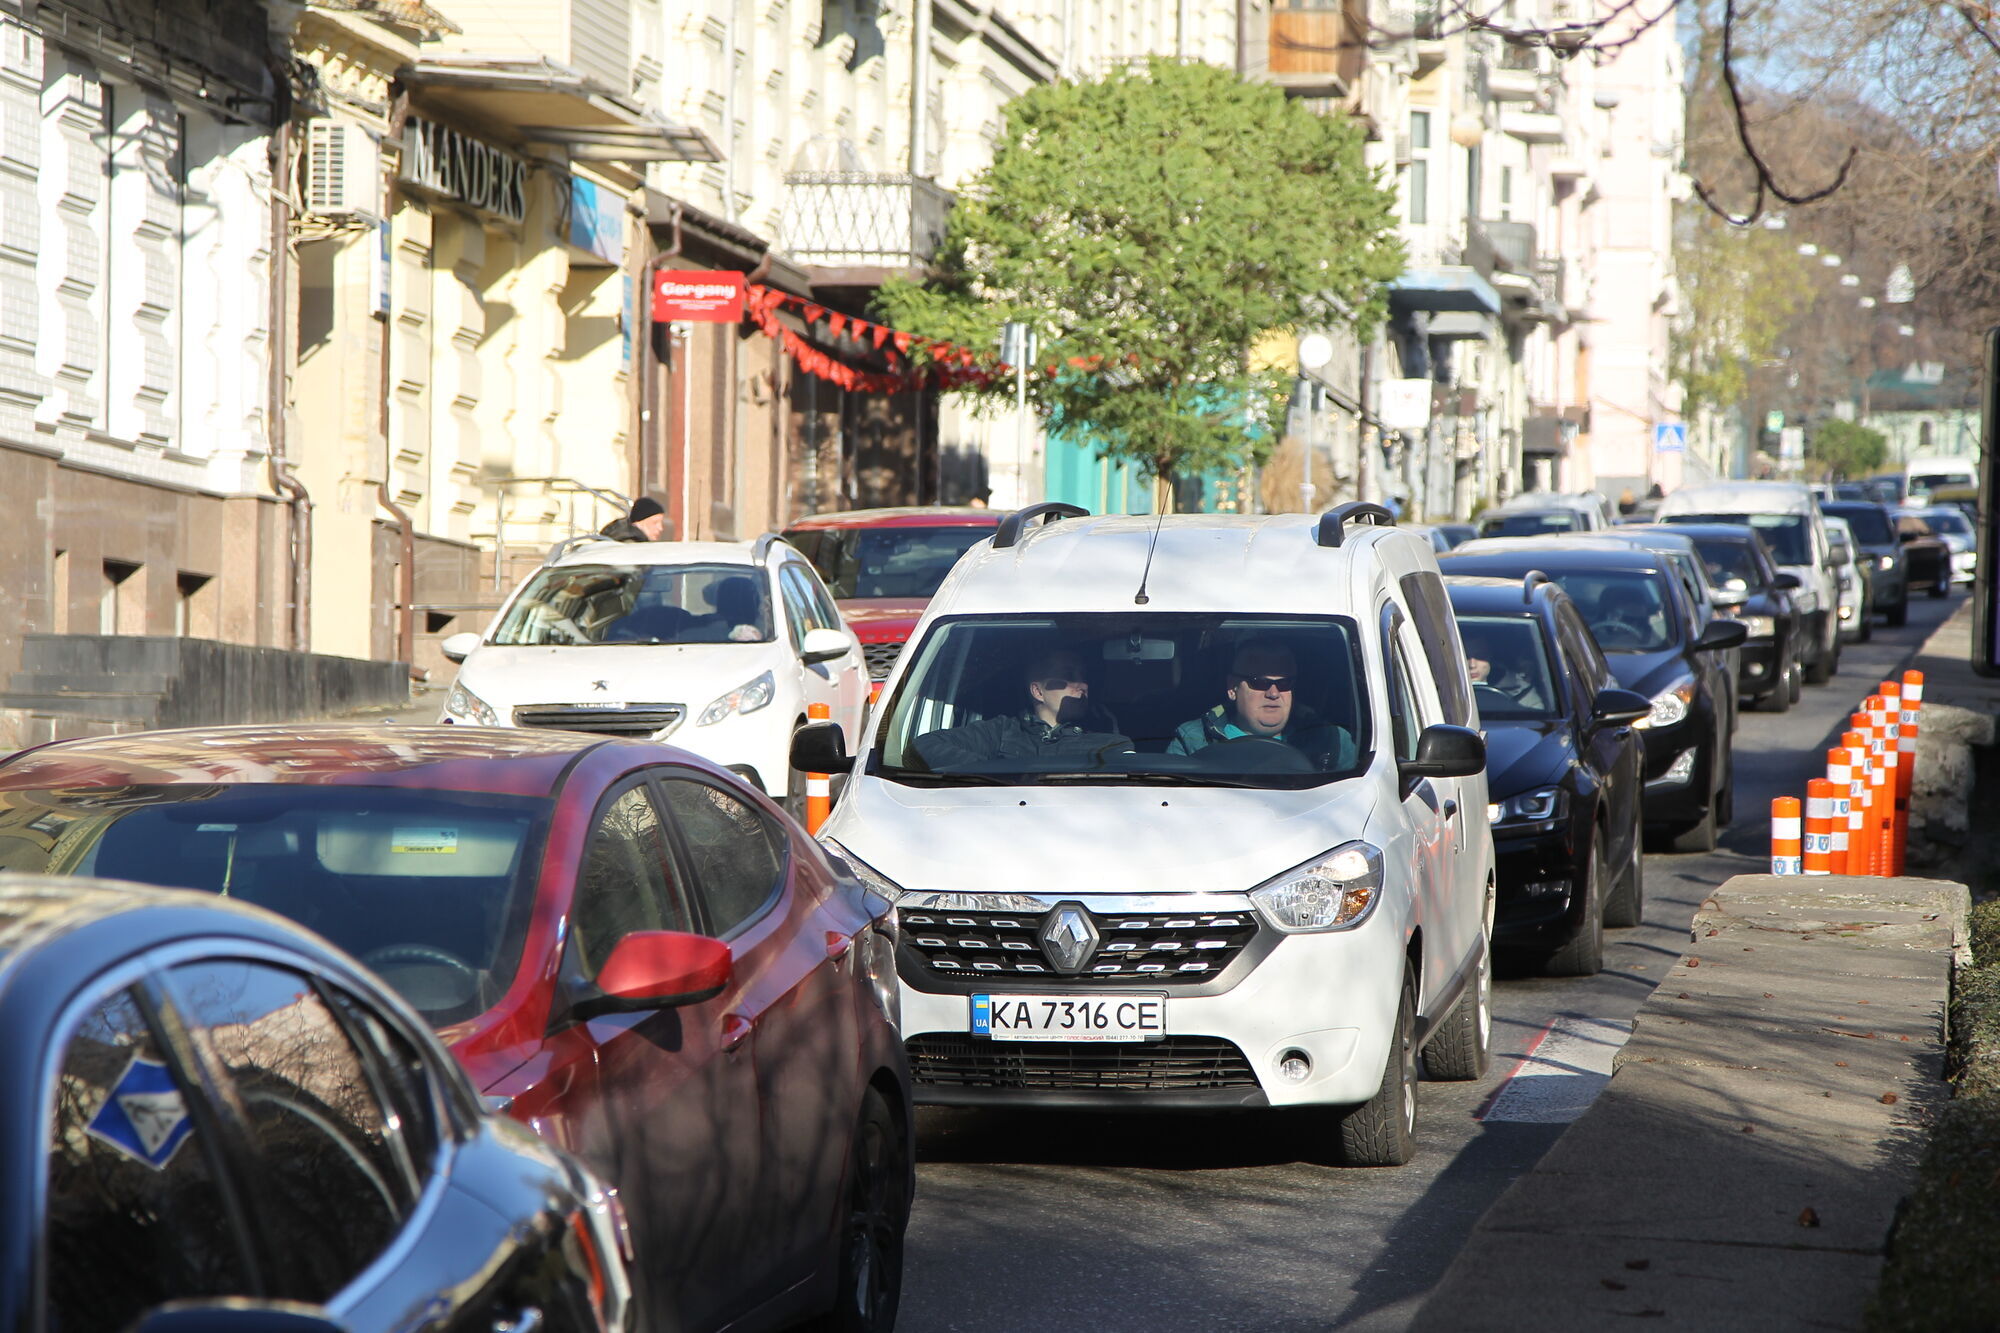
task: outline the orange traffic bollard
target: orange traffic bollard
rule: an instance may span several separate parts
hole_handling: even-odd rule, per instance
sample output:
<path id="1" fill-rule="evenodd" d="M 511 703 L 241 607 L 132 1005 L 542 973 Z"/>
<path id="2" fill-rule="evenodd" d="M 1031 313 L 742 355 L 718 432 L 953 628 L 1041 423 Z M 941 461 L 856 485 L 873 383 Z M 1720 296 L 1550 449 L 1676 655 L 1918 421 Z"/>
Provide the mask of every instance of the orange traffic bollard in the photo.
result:
<path id="1" fill-rule="evenodd" d="M 1779 797 L 1773 799 L 1771 806 L 1771 873 L 1775 875 L 1798 875 L 1802 873 L 1801 858 L 1801 802 L 1795 797 Z"/>
<path id="2" fill-rule="evenodd" d="M 806 773 L 805 826 L 809 834 L 816 834 L 827 818 L 830 811 L 830 775 L 823 773 Z M 808 718 L 813 722 L 830 721 L 830 706 L 823 703 L 810 703 L 807 708 Z"/>
<path id="3" fill-rule="evenodd" d="M 1841 737 L 1841 748 L 1846 751 L 1850 785 L 1847 874 L 1866 875 L 1872 873 L 1866 838 L 1866 810 L 1868 791 L 1868 759 L 1865 736 L 1857 729 L 1848 731 Z"/>
<path id="4" fill-rule="evenodd" d="M 1899 716 L 1900 709 L 1891 705 L 1887 696 L 1878 693 L 1869 699 L 1873 735 L 1871 746 L 1882 768 L 1881 780 L 1875 790 L 1875 807 L 1874 811 L 1877 873 L 1885 876 L 1896 874 L 1895 810 L 1899 763 L 1893 716 Z"/>
<path id="5" fill-rule="evenodd" d="M 1840 875 L 1850 874 L 1848 855 L 1852 794 L 1852 772 L 1849 753 L 1843 745 L 1828 750 L 1826 756 L 1827 780 L 1832 786 L 1831 848 L 1828 869 L 1830 874 Z"/>
<path id="6" fill-rule="evenodd" d="M 1825 875 L 1831 873 L 1834 784 L 1823 777 L 1808 781 L 1804 818 L 1804 834 L 1802 848 L 1802 870 L 1805 875 Z"/>
<path id="7" fill-rule="evenodd" d="M 1909 813 L 1916 765 L 1916 747 L 1920 729 L 1923 688 L 1923 672 L 1912 670 L 1904 673 L 1901 683 L 1901 710 L 1898 731 L 1897 852 L 1895 873 L 1901 874 L 1907 843 Z"/>

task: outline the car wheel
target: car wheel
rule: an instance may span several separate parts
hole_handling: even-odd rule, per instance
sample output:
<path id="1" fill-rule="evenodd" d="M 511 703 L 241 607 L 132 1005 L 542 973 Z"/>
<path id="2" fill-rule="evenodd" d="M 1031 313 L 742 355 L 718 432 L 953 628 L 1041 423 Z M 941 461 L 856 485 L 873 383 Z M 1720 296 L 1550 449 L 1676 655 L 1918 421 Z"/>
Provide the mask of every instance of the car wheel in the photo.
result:
<path id="1" fill-rule="evenodd" d="M 1758 701 L 1757 706 L 1761 711 L 1777 714 L 1788 712 L 1793 702 L 1793 671 L 1788 665 L 1782 668 L 1778 678 L 1771 689 Z"/>
<path id="2" fill-rule="evenodd" d="M 1873 629 L 1873 618 L 1876 609 L 1871 599 L 1863 602 L 1858 617 L 1858 626 L 1855 636 L 1855 641 L 1865 643 L 1872 641 Z"/>
<path id="3" fill-rule="evenodd" d="M 1673 837 L 1669 848 L 1676 853 L 1701 853 L 1714 851 L 1718 841 L 1718 815 L 1722 793 L 1716 793 L 1712 798 L 1702 818 L 1690 828 Z"/>
<path id="4" fill-rule="evenodd" d="M 1792 665 L 1789 673 L 1787 685 L 1789 704 L 1797 704 L 1802 699 L 1804 671 L 1795 660 Z"/>
<path id="5" fill-rule="evenodd" d="M 845 1206 L 841 1224 L 838 1282 L 834 1306 L 806 1326 L 813 1333 L 889 1333 L 895 1324 L 902 1280 L 904 1237 L 910 1210 L 909 1145 L 880 1093 L 871 1087 L 864 1096 L 858 1130 L 852 1147 Z"/>
<path id="6" fill-rule="evenodd" d="M 1940 599 L 1945 597 L 1949 594 L 1950 588 L 1949 579 L 1941 581 L 1930 588 L 1929 595 L 1934 599 Z"/>
<path id="7" fill-rule="evenodd" d="M 1885 612 L 1886 621 L 1889 626 L 1899 628 L 1907 625 L 1908 611 L 1907 599 Z"/>
<path id="8" fill-rule="evenodd" d="M 1407 1163 L 1413 1155 L 1418 1081 L 1418 1054 L 1414 1032 L 1415 982 L 1406 965 L 1394 1028 L 1379 1090 L 1369 1101 L 1343 1112 L 1339 1124 L 1341 1161 L 1348 1166 L 1399 1166 Z"/>
<path id="9" fill-rule="evenodd" d="M 1448 1081 L 1468 1081 L 1478 1079 L 1486 1072 L 1490 1056 L 1492 1017 L 1492 954 L 1490 930 L 1483 930 L 1476 977 L 1423 1051 L 1424 1070 L 1431 1078 Z"/>
<path id="10" fill-rule="evenodd" d="M 1604 884 L 1606 876 L 1604 864 L 1604 839 L 1595 830 L 1587 859 L 1581 919 L 1574 934 L 1548 957 L 1542 969 L 1546 976 L 1592 976 L 1602 970 L 1605 920 Z"/>
<path id="11" fill-rule="evenodd" d="M 1617 928 L 1636 927 L 1642 923 L 1644 900 L 1643 869 L 1641 840 L 1635 829 L 1630 855 L 1615 887 L 1606 902 L 1604 913 L 1604 926 Z"/>
<path id="12" fill-rule="evenodd" d="M 1838 636 L 1836 632 L 1835 643 L 1831 646 L 1822 645 L 1818 658 L 1804 669 L 1804 682 L 1815 685 L 1823 685 L 1829 682 L 1837 667 L 1839 653 L 1838 646 Z"/>

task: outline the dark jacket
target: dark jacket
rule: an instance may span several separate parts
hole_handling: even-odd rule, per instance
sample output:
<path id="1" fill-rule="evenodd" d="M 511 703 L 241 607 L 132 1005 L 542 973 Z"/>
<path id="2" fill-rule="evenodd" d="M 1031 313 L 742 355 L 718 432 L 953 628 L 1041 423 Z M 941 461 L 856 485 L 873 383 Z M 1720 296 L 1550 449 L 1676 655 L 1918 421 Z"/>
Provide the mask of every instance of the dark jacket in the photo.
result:
<path id="1" fill-rule="evenodd" d="M 1038 769 L 1067 763 L 1080 770 L 1098 768 L 1105 753 L 1131 753 L 1135 747 L 1127 737 L 1068 724 L 1049 725 L 1029 711 L 1017 715 L 996 717 L 923 734 L 914 739 L 915 750 L 935 772 L 1004 759 L 1030 759 Z"/>
<path id="2" fill-rule="evenodd" d="M 1290 744 L 1329 771 L 1338 771 L 1352 766 L 1358 756 L 1353 736 L 1345 728 L 1321 722 L 1302 710 L 1295 717 L 1295 725 L 1268 739 Z M 1231 722 L 1226 705 L 1217 705 L 1199 717 L 1181 725 L 1165 751 L 1170 755 L 1187 755 L 1217 743 L 1251 735 Z"/>

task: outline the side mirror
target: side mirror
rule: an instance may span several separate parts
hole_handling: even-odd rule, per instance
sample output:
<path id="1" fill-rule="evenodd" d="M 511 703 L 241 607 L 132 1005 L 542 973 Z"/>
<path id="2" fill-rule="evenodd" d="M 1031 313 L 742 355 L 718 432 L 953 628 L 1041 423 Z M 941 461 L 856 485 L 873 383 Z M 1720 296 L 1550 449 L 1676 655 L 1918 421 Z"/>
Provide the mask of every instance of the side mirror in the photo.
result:
<path id="1" fill-rule="evenodd" d="M 169 1302 L 145 1314 L 132 1328 L 132 1333 L 348 1333 L 320 1306 L 284 1301 L 220 1298 Z"/>
<path id="2" fill-rule="evenodd" d="M 700 1002 L 719 994 L 733 978 L 733 954 L 728 944 L 717 939 L 675 931 L 636 931 L 619 940 L 597 975 L 594 991 L 578 997 L 570 1006 L 569 1017 L 583 1020 L 606 1013 L 644 1011 Z"/>
<path id="3" fill-rule="evenodd" d="M 439 646 L 442 655 L 448 660 L 455 663 L 461 663 L 481 644 L 481 636 L 477 633 L 467 631 L 451 635 L 440 641 Z"/>
<path id="4" fill-rule="evenodd" d="M 1486 746 L 1483 737 L 1473 729 L 1446 724 L 1435 724 L 1425 728 L 1418 738 L 1416 758 L 1398 763 L 1399 774 L 1404 779 L 1436 777 L 1446 778 L 1471 776 L 1480 773 L 1486 765 Z"/>
<path id="5" fill-rule="evenodd" d="M 821 627 L 807 630 L 802 641 L 800 652 L 801 661 L 809 665 L 841 657 L 850 651 L 853 642 L 847 634 L 835 629 Z"/>
<path id="6" fill-rule="evenodd" d="M 1899 543 L 1907 544 L 1916 540 L 1924 534 L 1913 531 L 1899 531 L 1898 536 Z"/>
<path id="7" fill-rule="evenodd" d="M 1747 626 L 1738 620 L 1713 620 L 1704 628 L 1694 644 L 1694 650 L 1700 652 L 1723 650 L 1741 645 L 1747 639 Z"/>
<path id="8" fill-rule="evenodd" d="M 1790 591 L 1802 587 L 1802 582 L 1797 575 L 1786 572 L 1780 572 L 1774 577 L 1773 586 L 1778 589 Z"/>
<path id="9" fill-rule="evenodd" d="M 808 773 L 846 773 L 852 770 L 854 758 L 846 753 L 843 735 L 837 723 L 816 721 L 798 729 L 793 734 L 790 757 L 791 768 Z"/>
<path id="10" fill-rule="evenodd" d="M 1651 715 L 1651 705 L 1648 699 L 1634 691 L 1616 687 L 1607 687 L 1598 692 L 1592 702 L 1592 720 L 1596 725 L 1617 727 L 1628 726 Z"/>

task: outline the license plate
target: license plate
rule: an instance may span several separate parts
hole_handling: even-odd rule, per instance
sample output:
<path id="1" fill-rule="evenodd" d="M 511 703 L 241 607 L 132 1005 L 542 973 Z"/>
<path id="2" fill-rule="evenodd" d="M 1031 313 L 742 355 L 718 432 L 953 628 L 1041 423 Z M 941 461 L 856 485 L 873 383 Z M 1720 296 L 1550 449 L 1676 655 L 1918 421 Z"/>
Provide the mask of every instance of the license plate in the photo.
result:
<path id="1" fill-rule="evenodd" d="M 1063 996 L 986 994 L 971 996 L 971 1032 L 976 1035 L 1011 1041 L 1085 1041 L 1124 1042 L 1158 1040 L 1165 1035 L 1166 995 Z"/>

